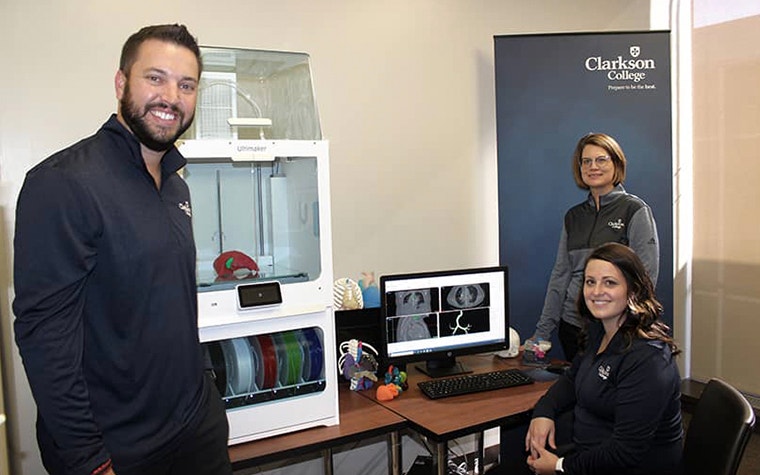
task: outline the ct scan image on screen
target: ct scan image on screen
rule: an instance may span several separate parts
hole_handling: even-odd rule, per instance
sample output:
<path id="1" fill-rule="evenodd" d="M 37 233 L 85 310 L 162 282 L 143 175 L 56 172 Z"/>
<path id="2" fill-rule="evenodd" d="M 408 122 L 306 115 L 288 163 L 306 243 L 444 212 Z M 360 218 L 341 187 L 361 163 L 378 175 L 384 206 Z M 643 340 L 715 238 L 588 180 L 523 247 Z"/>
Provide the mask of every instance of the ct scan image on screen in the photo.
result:
<path id="1" fill-rule="evenodd" d="M 420 371 L 434 377 L 470 372 L 454 358 L 458 355 L 478 353 L 508 347 L 508 304 L 507 267 L 484 268 L 381 276 L 381 310 L 386 354 L 390 361 L 400 363 L 424 361 L 425 366 L 416 366 Z"/>
<path id="2" fill-rule="evenodd" d="M 415 315 L 406 315 L 393 318 L 388 318 L 386 321 L 388 336 L 388 341 L 395 342 L 405 342 L 409 341 L 433 338 L 438 336 L 438 322 L 436 314 L 419 314 Z"/>
<path id="3" fill-rule="evenodd" d="M 452 309 L 465 309 L 481 307 L 489 307 L 489 287 L 488 283 L 479 283 L 475 284 L 461 285 L 449 287 L 444 287 L 442 290 L 444 297 L 442 304 L 443 310 Z"/>

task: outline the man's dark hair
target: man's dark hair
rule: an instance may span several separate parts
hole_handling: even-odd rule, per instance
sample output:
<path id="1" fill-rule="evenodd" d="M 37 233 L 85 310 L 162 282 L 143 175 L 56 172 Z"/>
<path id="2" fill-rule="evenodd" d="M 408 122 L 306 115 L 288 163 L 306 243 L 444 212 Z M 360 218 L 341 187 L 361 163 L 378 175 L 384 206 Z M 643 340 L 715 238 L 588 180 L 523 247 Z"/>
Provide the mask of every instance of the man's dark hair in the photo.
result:
<path id="1" fill-rule="evenodd" d="M 199 75 L 202 70 L 202 62 L 200 50 L 196 39 L 188 30 L 185 25 L 172 24 L 146 26 L 142 28 L 127 39 L 122 49 L 119 68 L 127 77 L 136 59 L 138 50 L 141 44 L 147 40 L 153 39 L 176 44 L 185 47 L 195 54 L 198 64 Z"/>

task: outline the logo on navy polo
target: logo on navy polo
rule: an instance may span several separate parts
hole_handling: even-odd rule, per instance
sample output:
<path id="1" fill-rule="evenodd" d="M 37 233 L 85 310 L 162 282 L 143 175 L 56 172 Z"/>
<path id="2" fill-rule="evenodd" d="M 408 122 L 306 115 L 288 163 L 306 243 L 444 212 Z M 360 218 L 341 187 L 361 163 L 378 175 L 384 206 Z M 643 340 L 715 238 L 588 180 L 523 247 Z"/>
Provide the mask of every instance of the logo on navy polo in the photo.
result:
<path id="1" fill-rule="evenodd" d="M 178 203 L 178 207 L 183 211 L 184 211 L 187 216 L 191 218 L 192 218 L 192 210 L 189 202 L 187 201 L 183 201 L 185 202 Z"/>
<path id="2" fill-rule="evenodd" d="M 600 365 L 598 369 L 598 375 L 601 379 L 606 381 L 609 378 L 611 369 L 609 365 L 603 366 L 605 365 Z"/>
<path id="3" fill-rule="evenodd" d="M 622 230 L 625 226 L 625 225 L 622 221 L 622 219 L 618 218 L 617 221 L 610 221 L 606 224 L 613 229 L 618 230 Z"/>

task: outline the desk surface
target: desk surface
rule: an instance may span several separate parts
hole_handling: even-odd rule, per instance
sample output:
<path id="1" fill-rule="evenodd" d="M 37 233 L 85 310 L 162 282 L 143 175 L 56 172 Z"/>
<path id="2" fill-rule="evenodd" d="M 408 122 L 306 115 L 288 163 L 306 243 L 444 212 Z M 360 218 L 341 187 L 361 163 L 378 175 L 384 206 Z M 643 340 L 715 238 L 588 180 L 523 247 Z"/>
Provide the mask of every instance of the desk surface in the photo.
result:
<path id="1" fill-rule="evenodd" d="M 406 421 L 400 416 L 375 403 L 370 399 L 348 389 L 348 385 L 340 385 L 339 390 L 339 407 L 340 421 L 338 425 L 312 428 L 296 432 L 235 445 L 230 447 L 229 452 L 234 469 L 241 469 L 312 452 L 360 439 L 383 435 L 406 426 Z"/>
<path id="2" fill-rule="evenodd" d="M 446 441 L 500 425 L 527 422 L 530 416 L 530 412 L 538 400 L 554 382 L 537 382 L 529 385 L 432 400 L 423 395 L 417 385 L 419 381 L 431 379 L 415 368 L 413 364 L 408 364 L 407 369 L 409 389 L 393 400 L 379 403 L 406 419 L 412 429 L 438 442 Z M 521 367 L 521 358 L 501 359 L 490 355 L 461 356 L 457 358 L 474 372 L 484 372 L 513 367 Z M 364 395 L 375 400 L 375 394 L 372 390 Z"/>

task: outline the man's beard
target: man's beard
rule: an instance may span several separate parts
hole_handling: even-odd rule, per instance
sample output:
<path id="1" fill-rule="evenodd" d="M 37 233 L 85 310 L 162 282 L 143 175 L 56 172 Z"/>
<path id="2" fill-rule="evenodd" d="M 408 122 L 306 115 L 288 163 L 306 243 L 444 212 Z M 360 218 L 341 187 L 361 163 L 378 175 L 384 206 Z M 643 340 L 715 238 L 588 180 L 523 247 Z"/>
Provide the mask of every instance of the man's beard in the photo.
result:
<path id="1" fill-rule="evenodd" d="M 185 122 L 185 115 L 175 106 L 161 102 L 147 103 L 143 110 L 132 100 L 128 82 L 127 81 L 120 104 L 122 117 L 128 126 L 141 143 L 151 150 L 160 152 L 165 151 L 172 147 L 177 138 L 181 136 L 190 126 L 193 120 L 194 114 Z M 176 115 L 179 119 L 179 128 L 173 135 L 169 129 L 160 129 L 153 131 L 145 121 L 145 116 L 149 114 L 150 108 L 159 107 Z"/>

